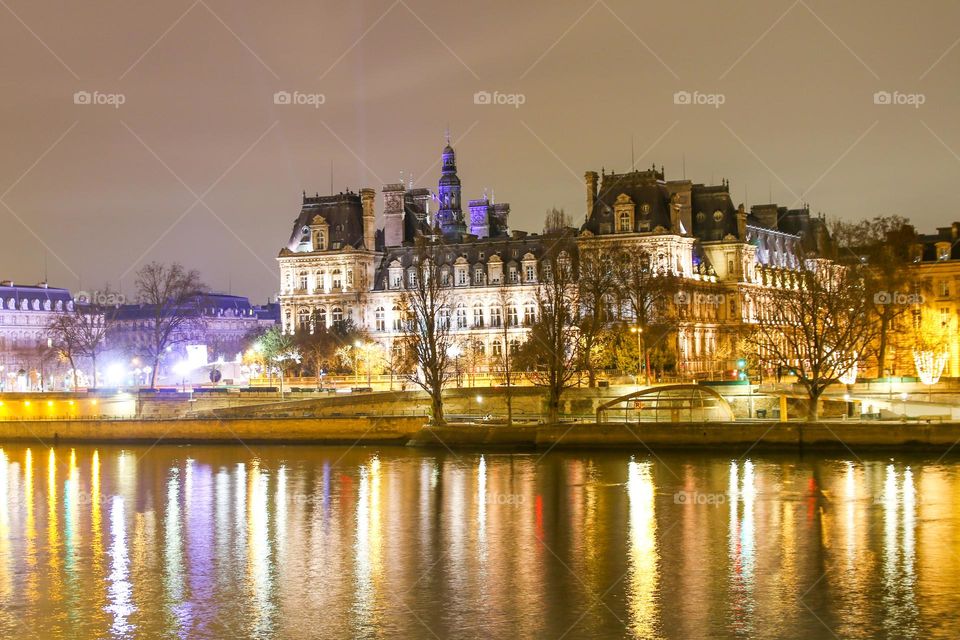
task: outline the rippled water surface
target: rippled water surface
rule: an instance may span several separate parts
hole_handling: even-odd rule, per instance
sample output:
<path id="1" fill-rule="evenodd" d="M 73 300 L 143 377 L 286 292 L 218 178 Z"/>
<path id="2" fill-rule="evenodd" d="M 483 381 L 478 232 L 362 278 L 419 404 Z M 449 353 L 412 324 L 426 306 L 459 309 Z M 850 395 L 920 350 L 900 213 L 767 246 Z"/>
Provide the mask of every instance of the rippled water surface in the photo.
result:
<path id="1" fill-rule="evenodd" d="M 722 454 L 582 452 L 458 454 L 397 448 L 225 446 L 126 448 L 4 446 L 0 457 L 0 633 L 4 637 L 560 638 L 836 637 L 960 637 L 960 525 L 956 493 L 960 480 L 956 460 L 777 456 L 764 454 L 736 460 Z"/>

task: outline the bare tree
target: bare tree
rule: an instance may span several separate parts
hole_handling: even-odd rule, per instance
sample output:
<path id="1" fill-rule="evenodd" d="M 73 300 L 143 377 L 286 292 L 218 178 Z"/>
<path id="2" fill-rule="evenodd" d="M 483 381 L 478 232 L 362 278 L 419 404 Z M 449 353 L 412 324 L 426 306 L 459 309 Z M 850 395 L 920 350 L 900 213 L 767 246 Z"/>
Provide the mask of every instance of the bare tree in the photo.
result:
<path id="1" fill-rule="evenodd" d="M 603 356 L 604 335 L 610 324 L 608 303 L 615 290 L 615 281 L 610 252 L 601 245 L 582 248 L 580 252 L 577 286 L 582 312 L 579 325 L 579 337 L 581 341 L 582 368 L 587 371 L 589 387 L 594 387 L 596 383 L 596 369 Z"/>
<path id="2" fill-rule="evenodd" d="M 147 319 L 149 342 L 145 345 L 147 357 L 152 360 L 151 387 L 156 387 L 161 362 L 168 348 L 188 340 L 190 332 L 203 331 L 205 324 L 202 310 L 204 286 L 197 270 L 188 270 L 178 263 L 168 265 L 152 262 L 138 270 L 135 281 L 140 297 L 140 304 L 150 311 Z"/>
<path id="3" fill-rule="evenodd" d="M 653 332 L 654 328 L 661 329 L 671 305 L 671 298 L 678 294 L 678 278 L 666 266 L 656 264 L 654 257 L 645 251 L 623 248 L 617 252 L 613 258 L 613 271 L 618 295 L 635 324 L 631 328 L 638 337 L 638 349 L 640 353 L 647 385 L 651 385 L 649 349 L 651 342 L 657 338 L 655 333 L 663 337 L 664 331 Z"/>
<path id="4" fill-rule="evenodd" d="M 877 325 L 869 313 L 871 304 L 864 289 L 864 267 L 858 265 L 840 266 L 824 260 L 801 260 L 799 271 L 784 273 L 781 281 L 765 289 L 757 306 L 756 331 L 749 336 L 764 360 L 777 367 L 796 370 L 798 383 L 804 387 L 808 396 L 808 420 L 819 420 L 819 399 L 827 388 L 841 379 L 865 354 L 876 337 Z"/>
<path id="5" fill-rule="evenodd" d="M 557 233 L 573 226 L 572 217 L 563 210 L 553 207 L 546 212 L 544 223 L 543 234 L 546 235 Z"/>
<path id="6" fill-rule="evenodd" d="M 421 236 L 417 241 L 413 257 L 415 262 L 409 271 L 404 290 L 401 295 L 400 306 L 406 320 L 404 343 L 418 370 L 410 375 L 410 380 L 426 391 L 431 396 L 431 413 L 434 424 L 444 424 L 442 391 L 452 377 L 451 365 L 455 343 L 450 316 L 451 292 L 442 283 L 438 265 L 441 247 Z"/>
<path id="7" fill-rule="evenodd" d="M 877 217 L 853 223 L 838 221 L 831 223 L 831 231 L 837 250 L 837 257 L 840 262 L 850 264 L 861 263 L 869 267 L 864 274 L 866 288 L 872 295 L 868 297 L 872 303 L 871 312 L 879 324 L 876 353 L 877 361 L 877 376 L 883 376 L 888 369 L 887 356 L 891 340 L 897 336 L 893 328 L 909 307 L 896 301 L 902 296 L 914 296 L 920 294 L 922 287 L 914 280 L 910 267 L 912 263 L 910 247 L 916 240 L 916 234 L 906 218 L 894 215 Z"/>
<path id="8" fill-rule="evenodd" d="M 57 313 L 51 320 L 47 327 L 47 334 L 56 353 L 69 364 L 72 374 L 74 391 L 79 387 L 76 361 L 80 354 L 79 338 L 77 324 L 77 317 L 74 312 L 65 310 Z"/>
<path id="9" fill-rule="evenodd" d="M 110 293 L 107 288 L 105 295 L 98 296 L 98 300 L 74 306 L 75 324 L 79 341 L 78 352 L 91 360 L 93 386 L 97 387 L 97 359 L 106 347 L 106 338 L 115 326 L 118 309 L 117 305 L 109 302 L 120 298 Z"/>
<path id="10" fill-rule="evenodd" d="M 580 359 L 578 338 L 579 304 L 577 297 L 575 269 L 571 256 L 572 246 L 560 242 L 542 262 L 543 267 L 537 294 L 537 317 L 526 341 L 520 348 L 515 361 L 533 384 L 547 390 L 548 411 L 547 421 L 552 424 L 558 422 L 561 396 L 566 389 L 576 384 Z"/>

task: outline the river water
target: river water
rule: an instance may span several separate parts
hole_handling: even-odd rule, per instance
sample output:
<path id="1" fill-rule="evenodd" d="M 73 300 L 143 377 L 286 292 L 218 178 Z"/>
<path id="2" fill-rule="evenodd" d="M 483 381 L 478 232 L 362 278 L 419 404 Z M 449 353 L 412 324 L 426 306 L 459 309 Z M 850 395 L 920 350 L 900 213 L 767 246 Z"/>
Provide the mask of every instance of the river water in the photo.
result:
<path id="1" fill-rule="evenodd" d="M 953 459 L 878 456 L 870 458 L 758 454 L 738 459 L 726 454 L 624 452 L 458 453 L 397 448 L 244 446 L 62 447 L 6 445 L 0 455 L 0 630 L 2 637 L 377 638 L 718 638 L 729 637 L 954 638 L 960 636 L 960 530 L 960 465 Z"/>

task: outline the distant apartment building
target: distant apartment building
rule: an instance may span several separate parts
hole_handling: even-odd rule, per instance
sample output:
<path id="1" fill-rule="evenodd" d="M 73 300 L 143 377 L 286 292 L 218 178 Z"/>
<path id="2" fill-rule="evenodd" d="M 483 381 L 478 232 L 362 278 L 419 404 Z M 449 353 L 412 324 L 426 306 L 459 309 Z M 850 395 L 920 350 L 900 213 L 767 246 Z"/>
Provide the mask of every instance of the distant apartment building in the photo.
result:
<path id="1" fill-rule="evenodd" d="M 47 388 L 53 386 L 55 372 L 62 369 L 48 344 L 47 328 L 56 312 L 73 309 L 73 298 L 67 289 L 51 287 L 44 283 L 36 285 L 18 285 L 8 280 L 0 281 L 0 391 L 29 390 L 40 389 L 42 381 Z"/>

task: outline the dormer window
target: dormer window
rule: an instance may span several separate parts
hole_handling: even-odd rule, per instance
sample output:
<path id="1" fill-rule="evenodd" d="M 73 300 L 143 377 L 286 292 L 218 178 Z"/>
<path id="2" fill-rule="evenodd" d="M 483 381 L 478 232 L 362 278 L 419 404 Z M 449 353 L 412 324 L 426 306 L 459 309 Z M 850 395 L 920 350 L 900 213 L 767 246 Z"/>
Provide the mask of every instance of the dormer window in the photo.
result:
<path id="1" fill-rule="evenodd" d="M 937 261 L 944 261 L 950 259 L 950 243 L 937 243 L 936 248 Z"/>

